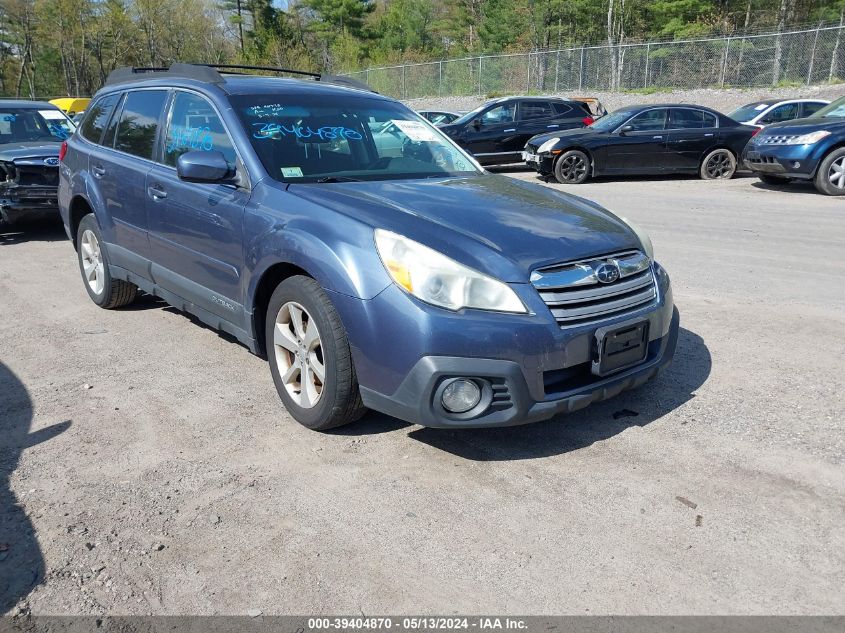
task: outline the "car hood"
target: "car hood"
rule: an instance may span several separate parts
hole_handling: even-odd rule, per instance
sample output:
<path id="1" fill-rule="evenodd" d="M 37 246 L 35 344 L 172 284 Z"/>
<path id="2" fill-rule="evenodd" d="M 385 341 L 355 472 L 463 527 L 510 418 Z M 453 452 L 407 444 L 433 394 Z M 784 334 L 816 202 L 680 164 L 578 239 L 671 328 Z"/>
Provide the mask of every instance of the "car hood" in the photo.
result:
<path id="1" fill-rule="evenodd" d="M 44 141 L 40 142 L 27 142 L 0 144 L 0 160 L 11 161 L 15 161 L 19 159 L 42 158 L 58 157 L 61 144 L 61 142 L 55 142 Z"/>
<path id="2" fill-rule="evenodd" d="M 617 216 L 594 203 L 535 184 L 522 182 L 506 176 L 486 174 L 473 177 L 351 183 L 291 184 L 287 191 L 313 203 L 355 218 L 371 226 L 396 232 L 435 249 L 460 262 L 510 282 L 527 282 L 531 271 L 536 268 L 560 262 L 602 255 L 642 247 L 635 233 Z"/>
<path id="3" fill-rule="evenodd" d="M 845 132 L 845 118 L 803 118 L 769 125 L 765 127 L 759 136 L 776 135 L 786 135 L 795 134 L 799 135 L 825 129 L 834 132 Z"/>
<path id="4" fill-rule="evenodd" d="M 543 143 L 552 139 L 561 139 L 565 138 L 571 140 L 594 135 L 598 132 L 587 128 L 573 128 L 573 129 L 557 131 L 547 133 L 539 134 L 529 139 L 528 143 L 538 148 Z"/>

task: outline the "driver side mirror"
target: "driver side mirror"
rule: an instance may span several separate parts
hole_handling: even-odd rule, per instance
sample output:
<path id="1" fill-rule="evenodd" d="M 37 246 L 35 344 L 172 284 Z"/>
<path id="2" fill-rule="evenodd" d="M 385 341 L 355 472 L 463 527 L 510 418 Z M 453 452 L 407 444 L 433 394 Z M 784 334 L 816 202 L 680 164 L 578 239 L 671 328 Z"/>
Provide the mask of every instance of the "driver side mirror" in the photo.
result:
<path id="1" fill-rule="evenodd" d="M 635 129 L 633 125 L 624 125 L 619 131 L 620 136 L 624 136 L 628 133 L 633 132 Z"/>
<path id="2" fill-rule="evenodd" d="M 473 120 L 471 124 L 474 129 L 477 130 L 481 128 L 483 124 L 482 120 L 481 118 L 477 118 Z"/>
<path id="3" fill-rule="evenodd" d="M 220 182 L 230 176 L 232 171 L 221 151 L 189 151 L 178 157 L 177 164 L 177 174 L 180 179 L 189 182 Z"/>

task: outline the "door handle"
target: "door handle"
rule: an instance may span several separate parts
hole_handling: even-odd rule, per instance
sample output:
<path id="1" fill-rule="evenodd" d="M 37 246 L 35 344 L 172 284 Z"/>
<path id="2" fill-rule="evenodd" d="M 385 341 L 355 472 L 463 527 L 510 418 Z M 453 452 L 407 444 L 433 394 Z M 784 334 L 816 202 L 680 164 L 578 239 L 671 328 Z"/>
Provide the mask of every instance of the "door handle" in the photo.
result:
<path id="1" fill-rule="evenodd" d="M 512 132 L 516 131 L 516 128 L 510 128 L 512 129 L 508 129 L 502 130 L 507 133 L 508 132 Z"/>
<path id="2" fill-rule="evenodd" d="M 712 133 L 708 133 L 703 136 L 707 137 L 711 137 L 715 135 Z"/>
<path id="3" fill-rule="evenodd" d="M 559 124 L 555 124 L 551 125 L 548 125 L 547 128 L 556 128 L 560 127 Z"/>
<path id="4" fill-rule="evenodd" d="M 90 168 L 92 173 L 96 178 L 100 178 L 106 174 L 105 170 L 102 166 L 98 165 L 94 165 Z"/>
<path id="5" fill-rule="evenodd" d="M 167 197 L 167 192 L 160 188 L 160 185 L 152 185 L 148 187 L 148 193 L 153 199 L 158 200 L 163 199 Z"/>
<path id="6" fill-rule="evenodd" d="M 664 137 L 661 135 L 656 135 L 652 137 L 655 139 L 661 139 Z"/>

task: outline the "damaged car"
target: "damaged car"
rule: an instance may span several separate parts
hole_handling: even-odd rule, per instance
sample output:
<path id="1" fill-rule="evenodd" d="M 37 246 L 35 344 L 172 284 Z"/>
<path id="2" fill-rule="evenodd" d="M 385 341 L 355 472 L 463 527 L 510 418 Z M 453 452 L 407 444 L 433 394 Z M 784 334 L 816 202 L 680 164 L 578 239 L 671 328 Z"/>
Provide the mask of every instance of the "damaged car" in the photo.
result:
<path id="1" fill-rule="evenodd" d="M 57 195 L 58 173 L 62 143 L 74 133 L 76 125 L 56 107 L 46 102 L 0 100 L 0 225 L 8 225 L 23 220 L 58 217 Z"/>

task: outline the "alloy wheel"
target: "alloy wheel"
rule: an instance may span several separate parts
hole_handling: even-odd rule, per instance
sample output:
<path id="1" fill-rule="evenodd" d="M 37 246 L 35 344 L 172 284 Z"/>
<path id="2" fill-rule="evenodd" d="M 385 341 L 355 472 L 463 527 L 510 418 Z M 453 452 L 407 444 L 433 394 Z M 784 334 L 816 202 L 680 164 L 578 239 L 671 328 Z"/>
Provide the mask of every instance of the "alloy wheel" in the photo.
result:
<path id="1" fill-rule="evenodd" d="M 828 177 L 830 184 L 838 189 L 845 189 L 845 156 L 844 156 L 837 159 L 831 163 L 828 173 Z"/>
<path id="2" fill-rule="evenodd" d="M 733 168 L 731 157 L 725 152 L 719 152 L 710 157 L 706 166 L 706 171 L 711 178 L 718 179 L 724 178 L 732 172 Z"/>
<path id="3" fill-rule="evenodd" d="M 85 278 L 90 288 L 96 295 L 100 295 L 103 291 L 104 287 L 104 269 L 101 249 L 97 238 L 93 231 L 89 230 L 84 230 L 80 244 L 82 264 Z"/>
<path id="4" fill-rule="evenodd" d="M 562 163 L 561 162 L 560 172 L 566 182 L 572 182 L 580 180 L 587 171 L 587 166 L 586 162 L 582 156 L 573 155 L 571 156 L 567 156 L 561 159 Z"/>
<path id="5" fill-rule="evenodd" d="M 316 323 L 301 304 L 294 302 L 286 302 L 280 309 L 276 317 L 274 332 L 274 345 L 278 370 L 285 388 L 292 400 L 299 406 L 307 409 L 316 406 L 322 395 L 325 378 L 325 369 L 321 338 Z"/>

